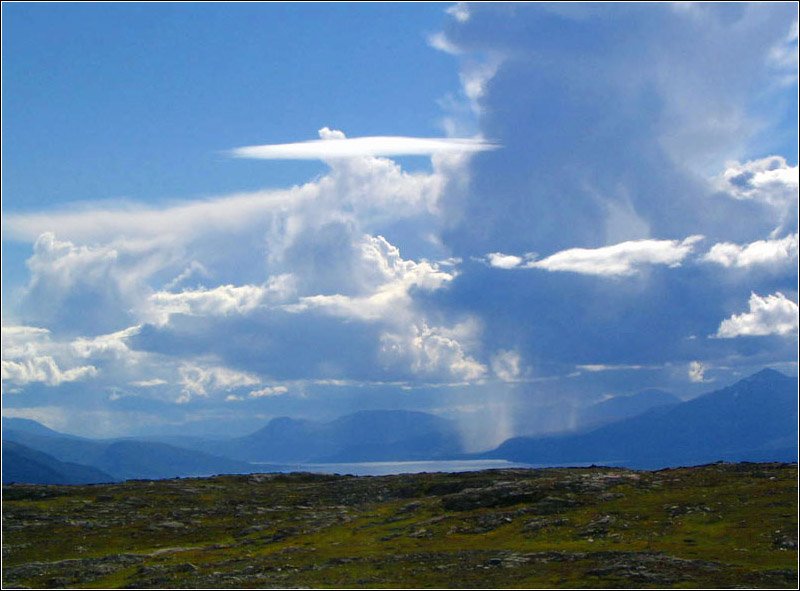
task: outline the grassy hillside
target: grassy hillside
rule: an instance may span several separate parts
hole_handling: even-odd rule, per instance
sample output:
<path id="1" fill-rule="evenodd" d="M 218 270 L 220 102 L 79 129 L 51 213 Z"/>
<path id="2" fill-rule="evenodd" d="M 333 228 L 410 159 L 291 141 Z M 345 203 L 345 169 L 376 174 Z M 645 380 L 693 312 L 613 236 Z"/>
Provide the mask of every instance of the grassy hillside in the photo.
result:
<path id="1" fill-rule="evenodd" d="M 16 485 L 4 487 L 3 585 L 7 586 L 62 587 L 614 587 L 794 587 L 797 581 L 797 465 L 784 464 L 716 464 L 701 467 L 650 472 L 605 468 L 482 471 L 472 473 L 358 477 L 301 474 L 235 476 L 83 486 Z"/>

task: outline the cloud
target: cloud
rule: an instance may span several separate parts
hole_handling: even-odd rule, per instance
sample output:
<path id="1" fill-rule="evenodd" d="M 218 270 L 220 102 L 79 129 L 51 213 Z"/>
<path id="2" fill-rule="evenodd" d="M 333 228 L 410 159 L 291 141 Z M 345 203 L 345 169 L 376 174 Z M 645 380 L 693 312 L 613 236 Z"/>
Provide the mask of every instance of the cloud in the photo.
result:
<path id="1" fill-rule="evenodd" d="M 789 166 L 784 158 L 780 156 L 770 156 L 764 158 L 741 163 L 736 161 L 730 162 L 716 181 L 718 188 L 724 191 L 733 198 L 743 200 L 753 200 L 775 206 L 784 206 L 788 203 L 797 200 L 798 186 L 798 166 Z"/>
<path id="2" fill-rule="evenodd" d="M 197 261 L 191 261 L 183 271 L 172 280 L 163 286 L 165 290 L 171 290 L 175 288 L 184 281 L 196 274 L 198 274 L 204 277 L 209 277 L 210 275 L 207 269 L 202 264 Z"/>
<path id="3" fill-rule="evenodd" d="M 486 366 L 467 354 L 464 343 L 476 338 L 477 326 L 471 322 L 462 323 L 451 328 L 431 326 L 424 322 L 405 328 L 404 332 L 387 332 L 381 335 L 381 359 L 388 365 L 399 363 L 409 366 L 414 375 L 436 379 L 454 379 L 469 382 L 483 378 L 487 372 Z"/>
<path id="4" fill-rule="evenodd" d="M 505 382 L 515 382 L 520 378 L 521 372 L 521 358 L 519 352 L 512 350 L 500 350 L 491 358 L 491 368 L 493 373 L 501 380 Z"/>
<path id="5" fill-rule="evenodd" d="M 50 331 L 44 328 L 38 327 L 14 325 L 3 325 L 1 334 L 2 352 L 2 358 L 15 358 L 37 352 L 40 348 L 48 343 L 50 338 Z"/>
<path id="6" fill-rule="evenodd" d="M 145 380 L 140 380 L 129 382 L 129 385 L 140 388 L 150 388 L 165 385 L 169 383 L 165 380 L 158 378 L 153 379 Z"/>
<path id="7" fill-rule="evenodd" d="M 737 161 L 728 162 L 724 171 L 712 181 L 714 186 L 724 194 L 738 201 L 751 202 L 767 208 L 771 213 L 772 224 L 778 224 L 771 234 L 771 239 L 787 230 L 797 230 L 798 192 L 798 166 L 789 166 L 783 156 L 770 156 L 741 163 Z"/>
<path id="8" fill-rule="evenodd" d="M 10 213 L 3 216 L 3 232 L 5 239 L 27 242 L 36 240 L 40 235 L 56 231 L 70 240 L 82 242 L 112 242 L 124 236 L 148 239 L 159 238 L 162 244 L 168 240 L 185 241 L 190 238 L 215 232 L 235 233 L 257 224 L 268 222 L 273 215 L 317 196 L 319 188 L 314 182 L 300 187 L 284 190 L 266 190 L 234 194 L 177 204 L 166 204 L 159 207 L 145 206 L 141 204 L 85 206 L 80 209 L 26 213 Z"/>
<path id="9" fill-rule="evenodd" d="M 707 262 L 715 263 L 727 268 L 733 267 L 740 268 L 747 268 L 757 266 L 769 266 L 774 267 L 787 266 L 798 257 L 798 234 L 793 234 L 782 239 L 770 240 L 760 240 L 744 245 L 739 245 L 734 243 L 724 242 L 716 244 L 700 259 Z"/>
<path id="10" fill-rule="evenodd" d="M 422 138 L 391 136 L 383 136 L 348 138 L 341 132 L 324 127 L 319 132 L 321 139 L 294 143 L 251 146 L 236 148 L 230 151 L 231 155 L 237 158 L 307 160 L 325 160 L 371 156 L 408 156 L 413 155 L 428 156 L 451 153 L 470 153 L 498 149 L 498 145 L 484 140 L 472 138 Z"/>
<path id="11" fill-rule="evenodd" d="M 261 398 L 266 397 L 279 396 L 285 394 L 289 391 L 287 387 L 278 385 L 280 386 L 270 386 L 255 390 L 248 393 L 248 397 L 253 398 Z"/>
<path id="12" fill-rule="evenodd" d="M 700 236 L 691 236 L 681 241 L 673 240 L 635 240 L 593 249 L 573 248 L 556 253 L 542 260 L 529 260 L 523 264 L 523 260 L 530 259 L 530 255 L 523 257 L 498 253 L 492 253 L 487 256 L 490 266 L 506 269 L 517 268 L 540 269 L 603 276 L 628 276 L 636 274 L 643 267 L 650 265 L 665 265 L 676 268 L 691 253 L 696 243 L 704 238 Z"/>
<path id="13" fill-rule="evenodd" d="M 78 357 L 85 358 L 110 357 L 117 359 L 129 358 L 137 354 L 130 350 L 127 342 L 129 338 L 139 334 L 141 327 L 139 324 L 113 333 L 88 338 L 84 337 L 79 337 L 70 343 L 70 348 Z"/>
<path id="14" fill-rule="evenodd" d="M 200 315 L 249 312 L 253 307 L 285 297 L 274 290 L 276 278 L 294 276 L 298 293 L 306 296 L 348 294 L 359 289 L 352 285 L 350 267 L 360 262 L 359 237 L 375 228 L 387 226 L 407 239 L 428 240 L 425 249 L 438 258 L 451 255 L 435 238 L 439 199 L 445 190 L 464 183 L 465 154 L 439 154 L 432 158 L 433 172 L 406 172 L 396 163 L 386 158 L 362 157 L 331 162 L 328 174 L 292 189 L 235 194 L 179 204 L 169 203 L 157 208 L 131 204 L 114 207 L 93 205 L 67 211 L 3 215 L 3 238 L 35 242 L 33 255 L 28 262 L 32 277 L 22 301 L 25 319 L 59 330 L 66 328 L 77 334 L 110 332 L 122 326 L 146 322 L 163 322 L 175 314 Z M 198 286 L 178 292 L 174 289 L 195 273 L 215 282 L 217 287 Z M 92 307 L 92 315 L 74 313 L 75 306 Z"/>
<path id="15" fill-rule="evenodd" d="M 411 302 L 411 290 L 415 288 L 426 290 L 437 290 L 454 279 L 455 273 L 442 270 L 438 264 L 423 260 L 418 262 L 402 259 L 398 248 L 388 242 L 384 237 L 365 235 L 360 242 L 359 249 L 360 268 L 354 279 L 366 282 L 368 291 L 365 295 L 351 296 L 341 294 L 302 296 L 298 303 L 285 306 L 286 310 L 297 313 L 309 310 L 318 310 L 332 315 L 368 321 L 372 320 L 385 319 L 389 315 L 406 316 L 408 307 Z"/>
<path id="16" fill-rule="evenodd" d="M 405 323 L 420 325 L 438 310 L 416 306 L 418 294 L 437 291 L 457 277 L 456 260 L 436 239 L 438 201 L 443 192 L 464 182 L 464 154 L 437 154 L 432 160 L 433 172 L 408 173 L 392 160 L 368 156 L 330 162 L 330 172 L 299 188 L 226 196 L 158 208 L 132 206 L 115 209 L 91 207 L 76 211 L 24 215 L 3 221 L 17 239 L 42 236 L 30 262 L 36 273 L 32 284 L 49 288 L 28 291 L 27 302 L 46 313 L 53 302 L 63 302 L 63 315 L 43 317 L 58 334 L 67 325 L 73 333 L 86 334 L 68 348 L 71 356 L 102 361 L 104 377 L 132 384 L 162 378 L 168 387 L 155 389 L 153 396 L 177 395 L 184 402 L 214 388 L 181 366 L 186 359 L 217 359 L 233 367 L 246 367 L 254 378 L 290 365 L 292 377 L 351 379 L 380 378 L 378 368 L 362 366 L 377 355 L 382 332 L 395 332 Z M 382 225 L 405 240 L 417 241 L 441 264 L 425 258 L 404 259 L 395 245 L 368 230 Z M 174 289 L 194 274 L 217 281 L 217 286 Z M 143 326 L 143 331 L 132 339 L 118 330 L 119 325 Z M 46 228 L 56 228 L 70 239 L 58 239 Z M 376 328 L 348 326 L 356 318 Z M 270 350 L 269 364 L 255 351 Z M 397 366 L 393 370 L 407 377 L 411 369 Z M 74 313 L 88 304 L 93 315 Z M 151 338 L 154 333 L 171 346 L 166 347 Z M 291 353 L 277 347 L 289 340 Z M 103 323 L 87 323 L 87 319 L 103 318 Z M 365 349 L 371 338 L 373 350 Z M 321 346 L 318 354 L 307 353 Z"/>
<path id="17" fill-rule="evenodd" d="M 575 366 L 579 370 L 586 371 L 592 373 L 612 371 L 648 370 L 662 369 L 662 366 L 658 366 L 635 364 L 583 364 Z"/>
<path id="18" fill-rule="evenodd" d="M 294 293 L 294 277 L 290 274 L 282 274 L 271 278 L 263 285 L 224 285 L 209 289 L 201 288 L 174 293 L 161 291 L 152 294 L 148 301 L 149 306 L 148 315 L 152 321 L 162 324 L 168 321 L 172 314 L 181 314 L 195 316 L 215 316 L 233 314 L 245 314 L 269 303 L 285 300 Z"/>
<path id="19" fill-rule="evenodd" d="M 688 372 L 688 376 L 690 381 L 694 383 L 703 383 L 709 380 L 705 380 L 705 371 L 707 370 L 707 366 L 702 363 L 698 361 L 692 361 L 689 365 Z"/>
<path id="20" fill-rule="evenodd" d="M 80 245 L 67 240 L 60 240 L 51 232 L 43 232 L 34 243 L 32 256 L 25 262 L 30 271 L 30 280 L 23 293 L 21 309 L 24 317 L 39 324 L 44 324 L 55 329 L 68 329 L 74 332 L 88 333 L 108 331 L 121 325 L 136 324 L 135 310 L 150 290 L 147 281 L 175 260 L 175 252 L 161 240 L 133 240 L 119 239 L 107 244 Z M 76 306 L 92 309 L 91 315 L 74 310 Z"/>
<path id="21" fill-rule="evenodd" d="M 453 55 L 457 55 L 461 53 L 459 49 L 449 41 L 443 32 L 437 32 L 428 36 L 427 39 L 428 45 L 437 50 Z"/>
<path id="22" fill-rule="evenodd" d="M 74 365 L 74 359 L 65 354 L 65 348 L 59 344 L 51 342 L 50 330 L 29 326 L 2 326 L 2 379 L 4 383 L 19 386 L 35 383 L 42 383 L 48 386 L 57 386 L 63 383 L 83 380 L 94 377 L 98 374 L 98 369 L 93 365 L 78 365 L 66 369 L 66 365 Z"/>
<path id="23" fill-rule="evenodd" d="M 509 255 L 498 252 L 494 253 L 489 253 L 486 257 L 488 264 L 492 267 L 503 269 L 509 269 L 519 267 L 523 262 L 525 258 L 514 255 Z"/>
<path id="24" fill-rule="evenodd" d="M 470 18 L 471 14 L 469 8 L 467 4 L 463 2 L 459 2 L 454 5 L 447 8 L 445 12 L 455 18 L 458 22 L 463 23 L 467 22 Z"/>
<path id="25" fill-rule="evenodd" d="M 768 56 L 768 60 L 771 65 L 777 69 L 785 71 L 787 76 L 785 82 L 797 82 L 798 58 L 798 21 L 794 20 L 787 35 L 773 46 Z"/>
<path id="26" fill-rule="evenodd" d="M 744 336 L 756 336 L 777 335 L 786 336 L 797 335 L 798 327 L 798 305 L 784 296 L 781 292 L 762 297 L 752 292 L 749 301 L 749 311 L 738 315 L 734 315 L 722 321 L 715 336 L 719 338 L 732 338 Z"/>
<path id="27" fill-rule="evenodd" d="M 260 383 L 260 379 L 251 373 L 243 372 L 220 366 L 203 366 L 192 363 L 184 363 L 179 369 L 181 390 L 181 394 L 175 402 L 182 403 L 188 402 L 195 396 L 208 397 L 211 392 L 228 391 L 248 386 L 253 386 Z"/>
<path id="28" fill-rule="evenodd" d="M 48 355 L 39 357 L 30 357 L 19 360 L 2 360 L 2 381 L 17 385 L 24 385 L 32 383 L 43 383 L 49 386 L 56 386 L 62 383 L 81 380 L 98 375 L 95 366 L 88 365 L 65 369 L 60 368 L 54 359 Z"/>

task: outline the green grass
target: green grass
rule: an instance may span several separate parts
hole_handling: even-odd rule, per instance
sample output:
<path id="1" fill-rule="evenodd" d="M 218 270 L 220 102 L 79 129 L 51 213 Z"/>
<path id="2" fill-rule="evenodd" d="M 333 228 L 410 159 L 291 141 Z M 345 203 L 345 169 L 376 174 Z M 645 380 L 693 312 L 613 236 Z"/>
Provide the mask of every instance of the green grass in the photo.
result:
<path id="1" fill-rule="evenodd" d="M 797 466 L 784 464 L 716 464 L 700 467 L 654 472 L 638 472 L 609 468 L 514 470 L 356 478 L 301 474 L 274 476 L 237 476 L 70 487 L 4 486 L 3 585 L 43 587 L 373 587 L 598 587 L 794 587 L 797 579 Z M 554 497 L 564 504 L 554 512 L 542 499 Z M 472 499 L 465 505 L 453 505 L 452 499 Z M 484 489 L 475 502 L 470 489 Z M 524 495 L 504 497 L 508 489 Z"/>

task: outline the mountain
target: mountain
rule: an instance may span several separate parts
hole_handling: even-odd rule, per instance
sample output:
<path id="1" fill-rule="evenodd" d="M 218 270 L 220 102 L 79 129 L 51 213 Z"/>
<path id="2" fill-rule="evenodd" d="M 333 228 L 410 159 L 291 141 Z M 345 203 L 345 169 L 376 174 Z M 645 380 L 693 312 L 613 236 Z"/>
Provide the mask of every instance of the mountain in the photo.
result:
<path id="1" fill-rule="evenodd" d="M 653 389 L 648 389 L 629 396 L 619 396 L 590 405 L 581 411 L 579 418 L 579 425 L 581 430 L 591 427 L 595 427 L 639 415 L 653 408 L 680 403 L 682 401 L 676 396 L 663 390 Z"/>
<path id="2" fill-rule="evenodd" d="M 2 430 L 11 430 L 40 435 L 44 435 L 66 437 L 73 437 L 56 431 L 34 420 L 22 418 L 12 418 L 2 417 Z"/>
<path id="3" fill-rule="evenodd" d="M 52 456 L 11 441 L 2 441 L 2 480 L 3 484 L 15 482 L 37 484 L 83 484 L 112 482 L 117 479 L 102 471 L 90 466 L 74 463 L 60 461 Z"/>
<path id="4" fill-rule="evenodd" d="M 356 412 L 325 423 L 281 417 L 272 420 L 263 428 L 245 437 L 216 442 L 206 442 L 201 449 L 215 449 L 221 454 L 247 461 L 270 462 L 339 462 L 415 460 L 451 457 L 461 452 L 460 439 L 455 425 L 445 419 L 422 412 L 392 410 Z"/>
<path id="5" fill-rule="evenodd" d="M 58 461 L 86 464 L 120 479 L 155 479 L 182 476 L 199 476 L 220 473 L 243 473 L 276 468 L 263 463 L 339 462 L 421 460 L 454 457 L 462 452 L 459 435 L 454 424 L 445 419 L 422 412 L 404 411 L 361 411 L 326 422 L 317 422 L 283 417 L 274 419 L 261 429 L 247 436 L 219 441 L 184 438 L 176 445 L 164 442 L 134 439 L 96 440 L 62 434 L 31 421 L 19 422 L 15 420 L 4 422 L 4 438 L 52 456 Z M 260 462 L 257 467 L 248 462 Z"/>
<path id="6" fill-rule="evenodd" d="M 317 459 L 324 462 L 424 460 L 448 457 L 461 452 L 460 436 L 454 424 L 443 418 L 421 412 L 407 411 L 360 411 L 337 419 L 327 424 L 335 448 Z"/>
<path id="7" fill-rule="evenodd" d="M 556 464 L 588 462 L 623 465 L 638 468 L 657 468 L 670 466 L 700 464 L 719 460 L 740 461 L 761 461 L 770 460 L 797 461 L 798 381 L 773 370 L 767 369 L 727 387 L 679 404 L 655 408 L 641 415 L 603 426 L 585 433 L 538 438 L 514 438 L 506 441 L 496 449 L 476 457 L 499 458 L 520 462 Z"/>
<path id="8" fill-rule="evenodd" d="M 137 440 L 96 440 L 63 434 L 50 430 L 45 435 L 39 429 L 31 428 L 21 431 L 14 428 L 3 427 L 4 445 L 10 441 L 51 456 L 59 461 L 86 465 L 111 475 L 116 479 L 154 479 L 193 476 L 204 476 L 222 473 L 244 473 L 254 471 L 255 467 L 247 463 L 200 451 L 187 449 L 163 443 Z"/>

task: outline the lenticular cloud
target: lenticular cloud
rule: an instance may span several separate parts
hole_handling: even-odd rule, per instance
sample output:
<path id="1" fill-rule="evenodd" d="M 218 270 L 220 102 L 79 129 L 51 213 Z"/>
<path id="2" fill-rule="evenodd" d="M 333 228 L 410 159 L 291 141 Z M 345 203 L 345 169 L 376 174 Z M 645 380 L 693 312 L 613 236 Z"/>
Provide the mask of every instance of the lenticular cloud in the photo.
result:
<path id="1" fill-rule="evenodd" d="M 345 158 L 365 156 L 408 156 L 419 155 L 424 156 L 445 153 L 470 153 L 496 149 L 498 145 L 477 138 L 421 138 L 397 136 L 379 136 L 348 138 L 341 131 L 331 130 L 326 127 L 319 131 L 321 139 L 294 143 L 249 146 L 232 149 L 230 153 L 235 158 L 287 160 L 325 160 L 333 158 Z"/>

